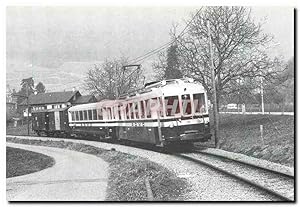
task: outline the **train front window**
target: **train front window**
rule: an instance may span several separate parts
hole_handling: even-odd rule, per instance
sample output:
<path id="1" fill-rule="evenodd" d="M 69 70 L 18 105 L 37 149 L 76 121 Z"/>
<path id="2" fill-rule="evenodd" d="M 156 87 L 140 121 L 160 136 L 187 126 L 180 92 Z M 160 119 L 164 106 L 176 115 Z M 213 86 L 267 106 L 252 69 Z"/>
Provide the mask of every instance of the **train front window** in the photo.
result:
<path id="1" fill-rule="evenodd" d="M 206 109 L 205 108 L 205 98 L 204 93 L 200 93 L 202 94 L 194 94 L 193 96 L 193 100 L 195 111 L 195 113 L 205 113 Z"/>
<path id="2" fill-rule="evenodd" d="M 178 96 L 168 96 L 170 97 L 165 97 L 165 104 L 166 116 L 175 116 L 175 114 L 180 114 L 180 110 Z"/>
<path id="3" fill-rule="evenodd" d="M 181 96 L 182 100 L 182 107 L 183 115 L 190 115 L 192 112 L 191 106 L 191 102 L 190 95 L 189 94 L 185 94 Z"/>

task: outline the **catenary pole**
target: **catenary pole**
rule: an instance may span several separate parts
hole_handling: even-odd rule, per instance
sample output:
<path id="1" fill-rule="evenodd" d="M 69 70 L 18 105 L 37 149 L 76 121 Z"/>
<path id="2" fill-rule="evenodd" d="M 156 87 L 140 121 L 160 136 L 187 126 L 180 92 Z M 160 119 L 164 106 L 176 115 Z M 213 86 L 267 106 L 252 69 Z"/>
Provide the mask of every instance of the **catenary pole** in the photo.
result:
<path id="1" fill-rule="evenodd" d="M 217 105 L 216 87 L 215 78 L 215 73 L 213 63 L 213 55 L 211 37 L 210 24 L 209 20 L 207 20 L 208 34 L 209 38 L 209 42 L 210 60 L 211 75 L 212 85 L 212 92 L 213 108 L 214 126 L 215 145 L 216 148 L 219 148 L 219 121 Z"/>

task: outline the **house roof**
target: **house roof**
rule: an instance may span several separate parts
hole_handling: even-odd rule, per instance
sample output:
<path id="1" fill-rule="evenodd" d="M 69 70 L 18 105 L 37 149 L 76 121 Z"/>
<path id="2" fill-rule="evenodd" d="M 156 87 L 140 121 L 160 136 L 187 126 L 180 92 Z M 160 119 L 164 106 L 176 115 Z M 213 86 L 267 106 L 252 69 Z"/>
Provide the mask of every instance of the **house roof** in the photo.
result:
<path id="1" fill-rule="evenodd" d="M 44 93 L 40 93 L 36 95 L 32 94 L 29 97 L 29 104 L 32 105 L 47 104 L 62 103 L 69 102 L 72 97 L 77 93 L 81 94 L 78 92 L 80 91 L 66 91 L 64 92 L 58 92 Z M 27 104 L 27 100 L 26 99 L 19 105 L 25 105 Z"/>
<path id="2" fill-rule="evenodd" d="M 84 95 L 86 96 L 82 96 L 78 97 L 78 99 L 73 103 L 76 104 L 84 104 L 94 102 L 98 101 L 97 100 L 94 95 Z"/>

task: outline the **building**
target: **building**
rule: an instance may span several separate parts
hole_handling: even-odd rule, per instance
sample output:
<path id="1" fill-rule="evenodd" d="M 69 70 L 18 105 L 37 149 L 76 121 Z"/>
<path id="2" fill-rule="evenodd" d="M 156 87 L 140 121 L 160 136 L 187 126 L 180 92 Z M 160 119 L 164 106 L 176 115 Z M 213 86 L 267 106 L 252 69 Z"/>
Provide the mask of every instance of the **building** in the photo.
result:
<path id="1" fill-rule="evenodd" d="M 12 95 L 15 93 L 15 90 L 11 90 L 9 86 L 10 85 L 6 85 L 6 121 L 12 121 L 18 118 L 17 115 L 17 98 Z"/>
<path id="2" fill-rule="evenodd" d="M 81 104 L 90 103 L 96 102 L 96 98 L 92 95 L 82 96 L 79 91 L 66 91 L 62 92 L 53 92 L 47 93 L 31 94 L 29 97 L 29 115 L 27 112 L 27 99 L 22 102 L 18 107 L 22 107 L 24 117 L 31 116 L 31 112 L 34 111 L 38 111 L 54 109 L 61 109 L 69 107 L 73 105 Z"/>

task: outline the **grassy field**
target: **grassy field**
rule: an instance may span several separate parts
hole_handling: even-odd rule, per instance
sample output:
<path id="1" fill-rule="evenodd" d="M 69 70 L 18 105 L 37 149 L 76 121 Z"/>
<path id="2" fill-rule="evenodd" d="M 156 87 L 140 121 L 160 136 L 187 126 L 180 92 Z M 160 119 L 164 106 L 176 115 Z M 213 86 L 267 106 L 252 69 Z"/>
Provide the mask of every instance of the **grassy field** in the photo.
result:
<path id="1" fill-rule="evenodd" d="M 224 114 L 220 114 L 220 143 L 221 149 L 245 154 L 251 156 L 267 160 L 289 166 L 294 166 L 294 137 L 295 133 L 294 126 L 294 116 L 266 115 L 242 115 Z M 263 125 L 263 136 L 261 136 L 260 125 Z M 213 139 L 211 143 L 214 143 Z"/>
<path id="2" fill-rule="evenodd" d="M 108 162 L 110 171 L 106 201 L 147 201 L 147 193 L 145 185 L 145 179 L 148 178 L 153 192 L 154 200 L 159 201 L 185 200 L 182 196 L 188 188 L 188 184 L 184 178 L 179 178 L 172 172 L 161 166 L 146 159 L 112 150 L 106 150 L 87 145 L 72 143 L 73 142 L 55 141 L 51 141 L 31 140 L 12 138 L 7 138 L 7 141 L 12 142 L 26 144 L 38 145 L 62 148 L 78 151 L 98 156 Z"/>
<path id="3" fill-rule="evenodd" d="M 6 150 L 6 176 L 7 178 L 24 175 L 27 174 L 39 171 L 49 167 L 53 166 L 55 162 L 53 158 L 50 157 L 42 154 L 24 150 L 20 149 L 7 147 Z"/>

